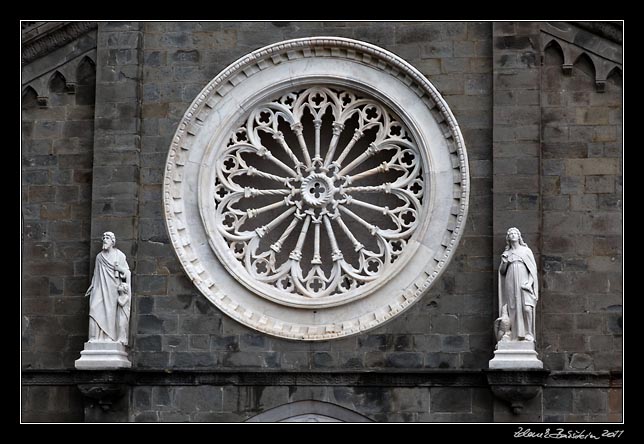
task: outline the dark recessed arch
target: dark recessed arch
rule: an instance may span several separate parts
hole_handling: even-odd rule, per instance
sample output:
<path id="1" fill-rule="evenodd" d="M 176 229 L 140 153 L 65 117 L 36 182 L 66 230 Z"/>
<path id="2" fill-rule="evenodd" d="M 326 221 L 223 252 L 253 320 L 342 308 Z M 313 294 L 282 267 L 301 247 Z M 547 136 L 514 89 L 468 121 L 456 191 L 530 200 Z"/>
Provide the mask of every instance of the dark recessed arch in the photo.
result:
<path id="1" fill-rule="evenodd" d="M 21 96 L 22 100 L 22 108 L 25 109 L 35 108 L 39 106 L 37 100 L 38 95 L 35 89 L 28 85 L 23 91 Z"/>
<path id="2" fill-rule="evenodd" d="M 565 61 L 563 49 L 559 43 L 556 39 L 553 39 L 545 45 L 544 50 L 544 63 L 547 65 L 562 65 Z"/>
<path id="3" fill-rule="evenodd" d="M 613 84 L 621 87 L 622 85 L 622 77 L 623 73 L 621 68 L 617 66 L 615 66 L 609 73 L 607 77 L 607 80 L 611 81 Z"/>
<path id="4" fill-rule="evenodd" d="M 64 93 L 66 89 L 67 82 L 64 76 L 59 71 L 55 71 L 50 78 L 49 83 L 49 88 L 50 92 L 55 93 Z"/>
<path id="5" fill-rule="evenodd" d="M 96 69 L 95 62 L 86 55 L 79 63 L 77 67 L 76 74 L 77 83 L 76 90 L 76 105 L 92 105 L 95 103 L 96 83 Z"/>
<path id="6" fill-rule="evenodd" d="M 95 83 L 96 70 L 95 63 L 92 59 L 87 56 L 83 57 L 78 66 L 76 72 L 77 85 L 87 85 Z"/>
<path id="7" fill-rule="evenodd" d="M 573 64 L 574 68 L 582 72 L 594 80 L 596 75 L 596 68 L 594 63 L 590 57 L 585 53 L 581 53 L 576 59 Z"/>
<path id="8" fill-rule="evenodd" d="M 255 416 L 245 422 L 372 422 L 372 420 L 356 412 L 332 403 L 310 400 L 304 400 L 286 404 L 270 409 Z"/>

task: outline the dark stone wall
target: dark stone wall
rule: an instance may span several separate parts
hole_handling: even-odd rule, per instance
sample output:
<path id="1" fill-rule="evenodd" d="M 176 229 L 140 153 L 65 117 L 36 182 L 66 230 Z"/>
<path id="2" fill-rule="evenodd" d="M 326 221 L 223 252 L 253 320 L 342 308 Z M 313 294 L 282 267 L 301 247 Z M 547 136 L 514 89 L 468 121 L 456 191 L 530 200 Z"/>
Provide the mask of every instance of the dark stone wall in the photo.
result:
<path id="1" fill-rule="evenodd" d="M 140 212 L 139 193 L 141 155 L 140 151 L 141 125 L 140 116 L 141 36 L 138 23 L 125 22 L 99 24 L 97 36 L 97 64 L 96 91 L 97 103 L 95 120 L 94 173 L 92 188 L 91 227 L 91 262 L 93 266 L 96 255 L 101 251 L 101 235 L 106 231 L 113 231 L 116 237 L 116 247 L 125 253 L 133 273 L 133 291 L 136 292 L 136 246 L 138 221 Z"/>
<path id="2" fill-rule="evenodd" d="M 84 295 L 90 283 L 90 241 L 92 193 L 96 72 L 93 50 L 96 46 L 96 31 L 91 31 L 56 52 L 37 59 L 35 67 L 52 66 L 42 74 L 42 87 L 37 91 L 29 86 L 22 91 L 22 237 L 21 316 L 22 326 L 21 365 L 23 369 L 57 369 L 72 368 L 87 337 L 88 319 L 88 303 Z M 74 385 L 23 385 L 21 401 L 21 419 L 26 422 L 71 422 L 84 421 L 82 395 Z M 66 57 L 60 60 L 61 51 Z"/>
<path id="3" fill-rule="evenodd" d="M 490 333 L 492 292 L 491 229 L 491 68 L 491 23 L 421 23 L 327 22 L 161 23 L 148 22 L 143 24 L 142 160 L 140 193 L 143 197 L 140 214 L 136 280 L 137 309 L 134 365 L 141 367 L 291 369 L 482 368 L 490 357 L 491 337 Z M 452 264 L 428 295 L 411 309 L 389 323 L 365 334 L 338 340 L 313 343 L 290 341 L 259 334 L 223 315 L 194 288 L 176 260 L 164 228 L 161 200 L 163 168 L 171 138 L 181 117 L 198 92 L 226 66 L 252 50 L 280 40 L 317 35 L 331 35 L 354 38 L 380 45 L 404 58 L 429 77 L 448 102 L 462 129 L 467 146 L 472 178 L 471 209 L 463 239 Z"/>
<path id="4" fill-rule="evenodd" d="M 375 422 L 491 422 L 491 394 L 487 388 L 443 387 L 369 387 L 297 385 L 292 386 L 142 386 L 134 388 L 132 393 L 134 411 L 133 422 L 240 422 L 245 421 L 269 409 L 292 402 L 312 399 L 337 405 L 360 413 Z"/>
<path id="5" fill-rule="evenodd" d="M 83 422 L 84 417 L 83 408 L 83 401 L 81 393 L 75 385 L 64 385 L 62 386 L 50 385 L 45 386 L 33 385 L 22 386 L 21 405 L 21 421 L 26 422 Z"/>
<path id="6" fill-rule="evenodd" d="M 541 171 L 543 211 L 542 283 L 542 346 L 544 363 L 550 370 L 581 371 L 622 371 L 622 304 L 623 299 L 622 226 L 622 95 L 621 76 L 610 76 L 602 93 L 596 91 L 594 66 L 586 56 L 579 57 L 568 75 L 563 73 L 561 47 L 551 46 L 545 50 L 541 81 L 542 160 Z M 600 388 L 560 388 L 546 390 L 544 400 L 545 420 L 571 422 L 622 421 L 622 392 L 620 385 Z"/>
<path id="7" fill-rule="evenodd" d="M 544 362 L 553 370 L 620 370 L 622 366 L 622 139 L 622 97 L 621 76 L 610 77 L 603 93 L 596 92 L 594 67 L 585 56 L 578 58 L 569 75 L 563 74 L 561 47 L 551 45 L 545 52 L 541 84 L 543 222 L 543 301 L 542 305 Z"/>
<path id="8" fill-rule="evenodd" d="M 90 271 L 89 257 L 90 215 L 92 196 L 95 84 L 95 63 L 87 57 L 78 57 L 71 61 L 74 78 L 66 79 L 56 68 L 43 75 L 47 77 L 47 89 L 39 91 L 30 88 L 24 89 L 22 105 L 22 353 L 22 368 L 72 368 L 87 336 L 88 305 L 84 295 L 89 285 Z M 51 59 L 51 64 L 61 70 L 60 61 Z M 38 96 L 47 98 L 46 103 L 38 103 Z"/>
<path id="9" fill-rule="evenodd" d="M 597 89 L 595 68 L 590 59 L 579 50 L 570 73 L 565 72 L 561 45 L 555 44 L 542 51 L 542 39 L 552 38 L 543 33 L 539 22 L 501 22 L 493 26 L 494 92 L 494 256 L 503 251 L 506 230 L 512 226 L 520 227 L 524 239 L 535 253 L 540 273 L 540 299 L 537 308 L 537 349 L 546 368 L 552 371 L 580 371 L 579 378 L 586 372 L 600 371 L 620 373 L 622 366 L 622 145 L 621 132 L 622 100 L 621 74 L 615 72 L 609 78 L 602 93 Z M 506 409 L 495 405 L 495 420 L 564 422 L 583 421 L 621 421 L 621 377 L 608 382 L 590 382 L 588 388 L 577 385 L 572 377 L 564 384 L 550 382 L 544 392 L 528 406 L 520 418 L 509 416 Z"/>
<path id="10" fill-rule="evenodd" d="M 87 337 L 87 299 L 83 298 L 103 231 L 112 230 L 133 271 L 132 360 L 135 370 L 172 370 L 194 374 L 205 371 L 255 375 L 273 372 L 384 372 L 382 384 L 251 384 L 222 383 L 184 384 L 146 383 L 143 373 L 132 372 L 119 412 L 85 411 L 73 375 L 65 384 L 29 380 L 23 387 L 23 421 L 129 420 L 134 421 L 242 421 L 284 403 L 307 399 L 334 403 L 379 421 L 524 422 L 621 421 L 622 270 L 622 77 L 610 76 L 603 93 L 596 92 L 592 68 L 582 55 L 566 77 L 557 47 L 541 51 L 539 22 L 119 22 L 98 24 L 96 73 L 86 73 L 73 94 L 59 78 L 52 78 L 47 107 L 38 104 L 42 91 L 23 91 L 22 364 L 24 371 L 72 369 Z M 332 341 L 306 342 L 285 340 L 258 333 L 225 316 L 196 290 L 178 263 L 165 230 L 161 199 L 163 171 L 172 134 L 191 101 L 214 76 L 241 56 L 275 41 L 317 35 L 350 37 L 383 46 L 411 63 L 435 85 L 453 111 L 465 138 L 471 175 L 470 209 L 464 235 L 451 264 L 429 292 L 408 311 L 368 333 Z M 537 349 L 547 368 L 554 372 L 543 391 L 516 418 L 483 382 L 457 385 L 428 382 L 423 386 L 394 386 L 386 379 L 397 372 L 464 373 L 485 369 L 493 351 L 491 327 L 496 314 L 496 273 L 507 227 L 518 226 L 537 257 L 541 275 L 541 297 L 537 311 Z"/>
<path id="11" fill-rule="evenodd" d="M 620 370 L 622 337 L 622 145 L 621 132 L 622 100 L 621 74 L 610 76 L 603 92 L 599 92 L 595 83 L 595 67 L 585 54 L 577 57 L 570 74 L 564 73 L 562 48 L 556 43 L 546 49 L 541 60 L 540 39 L 548 39 L 540 31 L 540 24 L 531 22 L 494 24 L 494 171 L 495 251 L 503 251 L 505 230 L 513 225 L 520 228 L 527 243 L 533 249 L 539 265 L 541 298 L 538 307 L 537 331 L 545 365 L 552 370 Z"/>

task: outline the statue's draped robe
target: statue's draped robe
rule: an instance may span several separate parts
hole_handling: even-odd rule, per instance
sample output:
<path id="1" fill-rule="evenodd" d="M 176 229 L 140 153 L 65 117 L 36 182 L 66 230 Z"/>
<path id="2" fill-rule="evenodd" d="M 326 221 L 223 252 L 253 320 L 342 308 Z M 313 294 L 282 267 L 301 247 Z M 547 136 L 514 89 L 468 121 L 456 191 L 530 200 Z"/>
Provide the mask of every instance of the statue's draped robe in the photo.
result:
<path id="1" fill-rule="evenodd" d="M 96 258 L 95 268 L 92 283 L 92 289 L 90 299 L 90 317 L 97 323 L 99 327 L 111 340 L 120 342 L 127 346 L 128 342 L 128 334 L 129 316 L 131 300 L 130 271 L 124 254 L 119 250 L 113 249 L 115 261 L 122 268 L 126 269 L 126 273 L 119 273 L 116 269 L 115 264 L 109 262 L 104 252 L 99 253 Z M 119 296 L 118 286 L 127 282 L 128 293 Z"/>
<path id="2" fill-rule="evenodd" d="M 499 269 L 499 316 L 502 316 L 502 306 L 507 304 L 511 327 L 510 340 L 516 340 L 524 338 L 528 333 L 535 337 L 535 331 L 528 332 L 525 317 L 529 315 L 524 311 L 524 306 L 532 306 L 532 325 L 534 331 L 534 308 L 538 299 L 538 281 L 536 263 L 531 250 L 524 246 L 520 246 L 515 250 L 507 250 L 511 259 L 504 276 Z"/>

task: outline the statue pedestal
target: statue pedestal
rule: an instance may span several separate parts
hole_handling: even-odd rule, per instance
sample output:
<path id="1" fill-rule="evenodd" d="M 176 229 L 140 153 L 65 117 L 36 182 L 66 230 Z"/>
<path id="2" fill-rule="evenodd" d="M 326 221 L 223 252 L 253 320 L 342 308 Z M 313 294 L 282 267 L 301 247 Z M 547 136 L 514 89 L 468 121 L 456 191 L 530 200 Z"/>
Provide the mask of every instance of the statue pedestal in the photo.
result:
<path id="1" fill-rule="evenodd" d="M 80 358 L 75 361 L 75 367 L 82 370 L 107 369 L 130 368 L 132 365 L 128 358 L 127 352 L 125 348 L 121 343 L 115 342 L 86 342 Z"/>
<path id="2" fill-rule="evenodd" d="M 494 358 L 489 361 L 489 369 L 543 369 L 543 362 L 538 359 L 534 341 L 500 341 L 497 345 L 497 349 L 494 353 Z"/>

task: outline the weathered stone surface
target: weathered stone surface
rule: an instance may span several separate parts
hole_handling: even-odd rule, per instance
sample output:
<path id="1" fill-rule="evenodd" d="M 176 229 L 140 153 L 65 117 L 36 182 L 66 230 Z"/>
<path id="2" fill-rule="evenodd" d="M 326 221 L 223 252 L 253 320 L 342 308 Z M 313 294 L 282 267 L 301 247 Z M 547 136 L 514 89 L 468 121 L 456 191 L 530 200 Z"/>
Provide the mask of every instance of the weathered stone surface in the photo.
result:
<path id="1" fill-rule="evenodd" d="M 432 388 L 430 391 L 430 412 L 438 413 L 441 412 L 471 412 L 472 406 L 471 389 L 467 388 Z"/>
<path id="2" fill-rule="evenodd" d="M 550 370 L 605 370 L 621 364 L 622 305 L 621 128 L 621 88 L 610 82 L 605 93 L 597 93 L 592 79 L 576 65 L 572 76 L 566 77 L 548 54 L 540 67 L 534 24 L 519 22 L 359 22 L 290 22 L 280 27 L 268 22 L 117 22 L 103 24 L 97 36 L 96 87 L 70 95 L 51 96 L 49 109 L 23 109 L 23 315 L 29 322 L 23 337 L 24 363 L 39 368 L 64 368 L 66 359 L 45 348 L 71 349 L 79 341 L 64 341 L 60 331 L 86 329 L 86 320 L 74 321 L 83 311 L 81 296 L 88 283 L 91 232 L 115 228 L 127 233 L 135 267 L 134 362 L 139 368 L 239 368 L 299 370 L 376 369 L 430 369 L 483 368 L 493 350 L 486 323 L 492 320 L 497 265 L 494 257 L 507 221 L 530 227 L 541 248 L 544 285 L 541 301 L 542 359 Z M 169 244 L 159 204 L 164 163 L 173 134 L 183 113 L 203 86 L 230 63 L 250 51 L 271 42 L 313 35 L 344 35 L 380 45 L 406 59 L 442 91 L 462 129 L 468 149 L 472 191 L 470 214 L 459 255 L 425 298 L 400 318 L 349 342 L 324 341 L 310 345 L 264 337 L 221 314 L 186 277 Z M 471 394 L 472 404 L 463 403 L 460 395 L 444 395 L 444 402 L 422 397 L 427 389 L 398 388 L 388 394 L 347 391 L 337 398 L 349 408 L 370 410 L 381 421 L 489 421 L 494 418 L 483 402 L 473 414 L 478 395 Z M 240 403 L 257 412 L 260 407 L 237 388 L 222 395 L 228 411 L 213 404 L 208 412 L 195 407 L 199 402 L 181 394 L 184 412 L 173 411 L 177 394 L 165 406 L 155 404 L 154 391 L 135 387 L 131 421 L 242 421 L 253 414 L 236 412 Z M 604 400 L 559 387 L 544 390 L 544 419 L 589 421 L 608 415 Z M 48 419 L 82 418 L 82 402 L 54 392 L 62 410 L 36 409 L 28 396 L 26 421 Z M 290 400 L 278 390 L 261 407 Z M 324 390 L 310 394 L 316 399 L 331 400 Z M 55 53 L 42 59 L 58 64 Z"/>
<path id="3" fill-rule="evenodd" d="M 572 412 L 577 413 L 601 413 L 607 410 L 608 395 L 606 389 L 591 389 L 580 388 L 573 390 L 573 407 Z"/>

